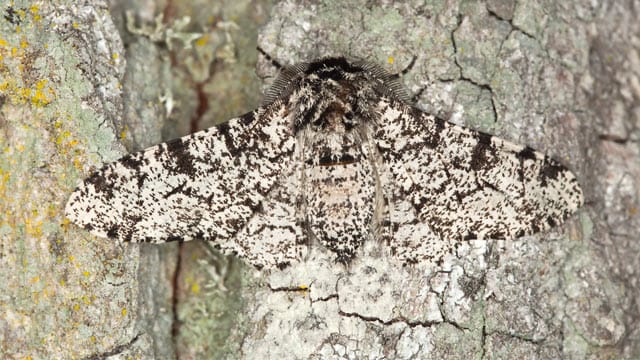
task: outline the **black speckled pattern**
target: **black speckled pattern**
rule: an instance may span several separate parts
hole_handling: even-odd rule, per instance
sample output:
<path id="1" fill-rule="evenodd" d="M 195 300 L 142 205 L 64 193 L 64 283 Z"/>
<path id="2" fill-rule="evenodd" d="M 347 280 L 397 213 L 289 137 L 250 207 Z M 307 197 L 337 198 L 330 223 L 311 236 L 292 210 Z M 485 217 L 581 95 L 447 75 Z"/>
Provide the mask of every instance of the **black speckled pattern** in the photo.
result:
<path id="1" fill-rule="evenodd" d="M 562 222 L 583 203 L 582 192 L 573 174 L 555 161 L 527 147 L 447 123 L 406 104 L 398 79 L 373 64 L 339 58 L 326 58 L 285 68 L 268 93 L 267 102 L 259 109 L 218 126 L 132 154 L 106 166 L 83 181 L 73 193 L 66 206 L 66 217 L 96 235 L 124 241 L 161 243 L 167 241 L 208 240 L 227 253 L 236 254 L 258 268 L 283 268 L 304 258 L 310 244 L 318 243 L 335 253 L 337 262 L 350 263 L 364 241 L 379 241 L 404 264 L 426 261 L 437 264 L 463 241 L 473 239 L 510 239 L 545 230 Z"/>

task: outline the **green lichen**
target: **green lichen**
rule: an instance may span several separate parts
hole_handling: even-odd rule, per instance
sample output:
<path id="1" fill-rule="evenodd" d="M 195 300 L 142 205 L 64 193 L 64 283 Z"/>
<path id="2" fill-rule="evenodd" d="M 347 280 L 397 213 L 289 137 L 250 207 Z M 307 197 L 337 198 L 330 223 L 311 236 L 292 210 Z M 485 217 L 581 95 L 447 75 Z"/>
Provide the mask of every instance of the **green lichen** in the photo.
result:
<path id="1" fill-rule="evenodd" d="M 117 342 L 121 334 L 113 333 L 111 325 L 122 325 L 131 320 L 121 319 L 112 324 L 106 321 L 112 314 L 108 300 L 118 299 L 118 292 L 127 291 L 124 287 L 111 290 L 111 295 L 101 294 L 100 261 L 91 244 L 68 225 L 62 214 L 65 198 L 79 177 L 86 173 L 85 164 L 98 164 L 102 158 L 115 157 L 116 149 L 112 149 L 113 131 L 107 127 L 97 126 L 101 111 L 81 102 L 94 95 L 95 86 L 79 68 L 97 64 L 81 64 L 77 48 L 57 29 L 52 29 L 60 12 L 51 11 L 54 4 L 35 5 L 27 1 L 13 1 L 8 7 L 0 9 L 6 14 L 12 8 L 13 21 L 0 21 L 0 97 L 4 100 L 0 144 L 0 227 L 0 264 L 7 275 L 0 285 L 0 292 L 8 297 L 0 301 L 0 324 L 5 331 L 0 346 L 2 357 L 61 358 L 77 357 Z"/>

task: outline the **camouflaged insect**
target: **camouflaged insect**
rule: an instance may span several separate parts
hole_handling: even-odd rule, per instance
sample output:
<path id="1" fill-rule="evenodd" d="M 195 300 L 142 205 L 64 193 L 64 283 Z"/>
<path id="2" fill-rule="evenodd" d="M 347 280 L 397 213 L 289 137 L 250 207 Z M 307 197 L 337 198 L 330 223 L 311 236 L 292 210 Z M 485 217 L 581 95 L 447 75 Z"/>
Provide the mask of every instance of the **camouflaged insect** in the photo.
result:
<path id="1" fill-rule="evenodd" d="M 450 124 L 410 105 L 397 77 L 365 61 L 351 61 L 341 57 L 331 57 L 283 68 L 260 108 L 220 125 L 131 154 L 97 171 L 81 183 L 69 199 L 65 212 L 69 219 L 94 234 L 123 241 L 156 243 L 205 239 L 226 253 L 236 254 L 258 268 L 282 268 L 305 257 L 310 244 L 318 243 L 336 254 L 336 260 L 346 263 L 353 259 L 364 241 L 377 241 L 388 248 L 388 253 L 404 264 L 422 262 L 437 263 L 463 241 L 473 239 L 511 239 L 542 231 L 562 222 L 583 203 L 582 192 L 573 174 L 555 161 L 534 150 L 489 135 Z"/>

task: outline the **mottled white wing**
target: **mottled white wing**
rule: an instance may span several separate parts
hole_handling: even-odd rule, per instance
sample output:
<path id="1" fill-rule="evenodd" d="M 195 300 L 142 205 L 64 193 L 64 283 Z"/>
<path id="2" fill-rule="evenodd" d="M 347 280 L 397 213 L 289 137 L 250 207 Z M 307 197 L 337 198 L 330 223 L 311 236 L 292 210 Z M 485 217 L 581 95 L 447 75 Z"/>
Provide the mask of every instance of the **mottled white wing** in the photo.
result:
<path id="1" fill-rule="evenodd" d="M 391 250 L 405 262 L 424 260 L 437 262 L 463 240 L 482 239 L 512 239 L 545 230 L 560 223 L 575 211 L 583 202 L 582 192 L 573 174 L 559 163 L 528 147 L 520 146 L 490 135 L 456 126 L 398 101 L 383 99 L 378 106 L 379 125 L 373 137 L 385 165 L 389 183 L 385 190 L 390 202 L 390 217 L 393 242 Z"/>
<path id="2" fill-rule="evenodd" d="M 296 223 L 294 204 L 278 187 L 285 185 L 295 168 L 292 158 L 296 140 L 291 133 L 287 110 L 279 101 L 270 105 L 218 126 L 128 155 L 106 166 L 82 182 L 70 197 L 65 210 L 68 218 L 96 235 L 125 241 L 158 243 L 168 241 L 183 241 L 199 238 L 207 240 L 228 253 L 234 253 L 258 267 L 281 267 L 294 260 L 299 260 L 305 247 Z"/>

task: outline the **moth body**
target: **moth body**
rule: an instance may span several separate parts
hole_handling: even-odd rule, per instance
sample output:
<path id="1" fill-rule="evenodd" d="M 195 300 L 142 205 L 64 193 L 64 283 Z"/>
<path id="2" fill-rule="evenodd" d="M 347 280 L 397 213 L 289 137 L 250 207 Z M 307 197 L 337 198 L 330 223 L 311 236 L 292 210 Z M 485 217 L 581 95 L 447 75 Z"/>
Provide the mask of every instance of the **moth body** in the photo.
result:
<path id="1" fill-rule="evenodd" d="M 475 239 L 512 239 L 545 230 L 566 220 L 583 202 L 582 192 L 573 174 L 557 162 L 532 149 L 490 135 L 457 126 L 423 112 L 409 104 L 397 77 L 368 62 L 332 57 L 283 68 L 260 108 L 220 125 L 128 155 L 92 174 L 72 193 L 65 210 L 68 218 L 96 235 L 124 241 L 145 242 L 185 241 L 197 238 L 209 241 L 224 252 L 242 257 L 257 268 L 282 268 L 305 257 L 309 244 L 318 243 L 334 253 L 337 262 L 352 262 L 364 241 L 378 241 L 389 249 L 388 254 L 405 265 L 423 261 L 436 265 L 464 241 Z"/>

